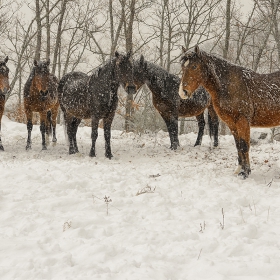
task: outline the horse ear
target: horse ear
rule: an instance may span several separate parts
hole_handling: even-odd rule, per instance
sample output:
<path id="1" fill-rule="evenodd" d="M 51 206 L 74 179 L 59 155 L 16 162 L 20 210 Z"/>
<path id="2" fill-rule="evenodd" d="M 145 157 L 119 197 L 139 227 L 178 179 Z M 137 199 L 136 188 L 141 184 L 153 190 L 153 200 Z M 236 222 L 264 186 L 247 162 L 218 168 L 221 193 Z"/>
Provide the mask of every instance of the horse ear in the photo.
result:
<path id="1" fill-rule="evenodd" d="M 147 62 L 144 62 L 144 70 L 148 69 L 147 68 Z"/>
<path id="2" fill-rule="evenodd" d="M 6 58 L 4 60 L 5 63 L 7 63 L 9 59 L 7 55 Z"/>
<path id="3" fill-rule="evenodd" d="M 118 58 L 119 58 L 120 55 L 118 51 L 115 51 L 115 57 Z"/>
<path id="4" fill-rule="evenodd" d="M 195 48 L 195 53 L 199 56 L 201 53 L 198 45 L 196 45 Z"/>
<path id="5" fill-rule="evenodd" d="M 187 51 L 185 47 L 184 46 L 180 47 L 182 48 L 182 52 L 183 54 Z"/>
<path id="6" fill-rule="evenodd" d="M 50 59 L 48 58 L 46 62 L 47 66 L 51 65 L 50 64 Z"/>
<path id="7" fill-rule="evenodd" d="M 38 64 L 37 60 L 35 58 L 33 64 L 34 62 L 34 66 L 37 66 Z"/>
<path id="8" fill-rule="evenodd" d="M 140 57 L 140 66 L 143 66 L 144 64 L 144 56 L 142 54 Z"/>

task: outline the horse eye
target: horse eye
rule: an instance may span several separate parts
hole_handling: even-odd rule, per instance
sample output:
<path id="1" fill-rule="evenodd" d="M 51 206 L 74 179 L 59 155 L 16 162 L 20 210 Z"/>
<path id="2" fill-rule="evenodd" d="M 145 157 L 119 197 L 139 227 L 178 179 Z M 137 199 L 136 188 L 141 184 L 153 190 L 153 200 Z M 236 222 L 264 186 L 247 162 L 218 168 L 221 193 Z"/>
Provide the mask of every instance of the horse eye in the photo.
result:
<path id="1" fill-rule="evenodd" d="M 193 65 L 192 68 L 192 69 L 196 69 L 197 67 L 197 65 Z"/>

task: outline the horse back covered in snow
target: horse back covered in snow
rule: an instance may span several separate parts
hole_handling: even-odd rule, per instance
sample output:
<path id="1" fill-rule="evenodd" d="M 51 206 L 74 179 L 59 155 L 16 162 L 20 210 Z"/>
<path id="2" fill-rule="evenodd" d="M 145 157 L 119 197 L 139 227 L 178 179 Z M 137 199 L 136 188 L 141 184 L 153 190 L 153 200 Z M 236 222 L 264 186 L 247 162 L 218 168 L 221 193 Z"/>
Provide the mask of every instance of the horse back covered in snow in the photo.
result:
<path id="1" fill-rule="evenodd" d="M 26 149 L 27 150 L 31 149 L 31 134 L 33 126 L 32 121 L 33 112 L 38 112 L 40 116 L 40 129 L 42 137 L 42 149 L 47 150 L 45 134 L 47 134 L 47 140 L 48 140 L 52 130 L 53 137 L 52 140 L 54 143 L 57 141 L 56 136 L 56 120 L 59 108 L 57 87 L 58 85 L 58 80 L 55 75 L 51 74 L 49 70 L 50 60 L 44 61 L 40 61 L 34 60 L 34 66 L 24 88 L 24 107 L 27 120 L 27 125 L 28 135 Z"/>
<path id="2" fill-rule="evenodd" d="M 214 137 L 214 147 L 218 146 L 218 130 L 219 122 L 218 117 L 213 108 L 210 95 L 201 87 L 194 93 L 193 97 L 187 100 L 181 99 L 178 95 L 180 81 L 179 77 L 170 73 L 161 67 L 153 63 L 145 61 L 143 55 L 139 60 L 134 61 L 134 81 L 138 89 L 144 84 L 146 84 L 152 93 L 153 104 L 162 117 L 166 124 L 169 134 L 171 145 L 171 149 L 176 150 L 179 145 L 178 132 L 178 117 L 191 117 L 195 116 L 198 122 L 199 132 L 194 146 L 201 145 L 205 125 L 204 112 L 207 107 L 208 109 L 208 119 L 210 131 L 210 135 Z"/>
<path id="3" fill-rule="evenodd" d="M 249 69 L 229 63 L 228 61 L 202 51 L 196 46 L 194 52 L 187 52 L 183 48 L 182 65 L 182 76 L 179 94 L 183 99 L 189 98 L 198 87 L 202 85 L 211 95 L 214 107 L 219 116 L 229 127 L 234 137 L 238 153 L 238 160 L 239 166 L 236 172 L 245 179 L 251 173 L 249 157 L 250 139 L 250 127 L 272 127 L 280 125 L 280 71 L 269 74 L 259 74 Z"/>
<path id="4" fill-rule="evenodd" d="M 133 67 L 129 52 L 127 55 L 122 55 L 116 52 L 114 57 L 103 66 L 90 76 L 80 72 L 74 72 L 66 74 L 60 81 L 58 87 L 60 104 L 64 115 L 69 143 L 69 154 L 79 153 L 76 139 L 76 135 L 78 127 L 82 119 L 91 118 L 92 130 L 91 139 L 92 137 L 92 146 L 89 154 L 92 158 L 96 155 L 95 150 L 95 145 L 98 134 L 98 128 L 99 120 L 103 118 L 105 145 L 105 156 L 110 159 L 112 157 L 110 141 L 111 135 L 111 125 L 114 117 L 118 102 L 118 97 L 117 92 L 120 85 L 122 84 L 128 93 L 135 93 L 135 87 L 133 81 Z"/>
<path id="5" fill-rule="evenodd" d="M 1 122 L 4 111 L 6 96 L 10 89 L 9 80 L 9 69 L 6 64 L 8 61 L 8 55 L 4 60 L 0 60 L 0 151 L 4 151 L 4 148 L 2 144 L 1 135 Z"/>

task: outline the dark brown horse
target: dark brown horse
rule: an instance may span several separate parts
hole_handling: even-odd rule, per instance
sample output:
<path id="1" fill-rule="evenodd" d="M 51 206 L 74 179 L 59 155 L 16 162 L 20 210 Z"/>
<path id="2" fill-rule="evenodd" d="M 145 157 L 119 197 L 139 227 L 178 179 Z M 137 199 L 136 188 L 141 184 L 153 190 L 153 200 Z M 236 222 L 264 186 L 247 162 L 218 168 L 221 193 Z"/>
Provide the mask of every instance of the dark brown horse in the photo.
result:
<path id="1" fill-rule="evenodd" d="M 251 172 L 249 159 L 250 137 L 250 127 L 272 127 L 280 125 L 280 71 L 269 74 L 259 74 L 249 69 L 232 64 L 225 60 L 199 50 L 197 45 L 194 52 L 189 52 L 184 51 L 182 58 L 182 69 L 183 73 L 179 92 L 180 96 L 185 99 L 190 97 L 197 88 L 202 85 L 211 95 L 214 107 L 217 113 L 220 117 L 229 127 L 234 137 L 238 153 L 238 158 L 239 166 L 236 172 L 245 179 Z"/>
<path id="2" fill-rule="evenodd" d="M 214 147 L 218 146 L 218 128 L 219 124 L 218 117 L 213 108 L 210 95 L 201 87 L 194 93 L 193 97 L 187 100 L 181 99 L 178 95 L 180 81 L 179 77 L 170 73 L 161 67 L 153 63 L 145 61 L 142 55 L 139 60 L 134 61 L 134 80 L 138 90 L 145 82 L 152 93 L 152 98 L 153 104 L 162 117 L 166 124 L 169 134 L 171 145 L 171 149 L 176 150 L 179 145 L 178 132 L 178 117 L 191 117 L 195 116 L 198 122 L 199 132 L 194 146 L 201 145 L 205 125 L 204 114 L 204 110 L 208 107 L 208 121 L 210 129 L 210 135 L 214 137 Z"/>
<path id="3" fill-rule="evenodd" d="M 47 149 L 45 134 L 47 134 L 47 141 L 51 133 L 51 127 L 53 131 L 52 135 L 53 135 L 52 141 L 55 143 L 57 141 L 56 136 L 56 120 L 58 112 L 59 107 L 57 87 L 58 85 L 58 81 L 56 77 L 49 72 L 49 67 L 50 61 L 38 61 L 34 60 L 34 66 L 24 88 L 24 104 L 25 112 L 27 119 L 27 124 L 28 136 L 26 150 L 31 149 L 31 134 L 33 126 L 32 121 L 33 112 L 38 112 L 40 115 L 40 129 L 42 136 L 42 149 L 45 150 Z"/>
<path id="4" fill-rule="evenodd" d="M 5 102 L 6 98 L 6 94 L 8 93 L 10 89 L 9 80 L 9 69 L 6 64 L 8 62 L 8 58 L 7 56 L 4 60 L 0 60 L 0 151 L 4 151 L 4 147 L 3 147 L 1 139 L 1 122 L 4 110 Z"/>
<path id="5" fill-rule="evenodd" d="M 77 129 L 82 119 L 91 118 L 92 128 L 91 139 L 92 137 L 92 144 L 89 156 L 96 157 L 95 149 L 95 145 L 98 135 L 98 128 L 99 120 L 103 118 L 105 145 L 105 156 L 110 159 L 112 158 L 110 139 L 111 139 L 111 126 L 116 110 L 118 103 L 118 96 L 117 92 L 121 83 L 128 92 L 135 93 L 135 87 L 133 83 L 133 67 L 129 52 L 127 55 L 120 55 L 117 51 L 114 57 L 90 76 L 80 72 L 74 72 L 66 74 L 60 81 L 58 87 L 60 104 L 64 115 L 69 143 L 69 154 L 79 153 L 76 138 Z"/>

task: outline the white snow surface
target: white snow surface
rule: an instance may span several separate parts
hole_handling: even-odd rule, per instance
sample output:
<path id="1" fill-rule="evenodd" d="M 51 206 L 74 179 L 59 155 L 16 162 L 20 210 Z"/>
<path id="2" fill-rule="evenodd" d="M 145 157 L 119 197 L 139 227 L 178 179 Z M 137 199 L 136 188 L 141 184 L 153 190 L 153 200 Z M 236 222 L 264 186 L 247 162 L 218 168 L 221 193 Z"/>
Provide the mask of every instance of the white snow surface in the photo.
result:
<path id="1" fill-rule="evenodd" d="M 58 142 L 56 146 L 49 146 L 47 151 L 42 151 L 39 126 L 34 125 L 32 135 L 32 150 L 27 152 L 25 148 L 27 135 L 26 125 L 10 121 L 6 116 L 2 118 L 2 140 L 5 150 L 0 155 L 0 279 L 105 279 L 122 280 L 126 279 L 193 280 L 280 280 L 280 183 L 279 156 L 280 146 L 279 142 L 252 146 L 250 152 L 252 173 L 247 180 L 242 180 L 233 174 L 236 167 L 237 153 L 232 136 L 220 136 L 220 148 L 211 149 L 209 136 L 204 136 L 202 147 L 193 147 L 197 135 L 192 133 L 180 136 L 180 147 L 176 152 L 169 150 L 170 141 L 167 133 L 159 132 L 157 136 L 126 134 L 119 131 L 112 131 L 111 145 L 114 157 L 111 161 L 105 158 L 103 130 L 100 128 L 96 148 L 97 158 L 89 158 L 91 128 L 79 127 L 77 137 L 80 154 L 69 155 L 62 126 L 58 126 Z M 109 197 L 108 214 L 104 196 Z"/>

